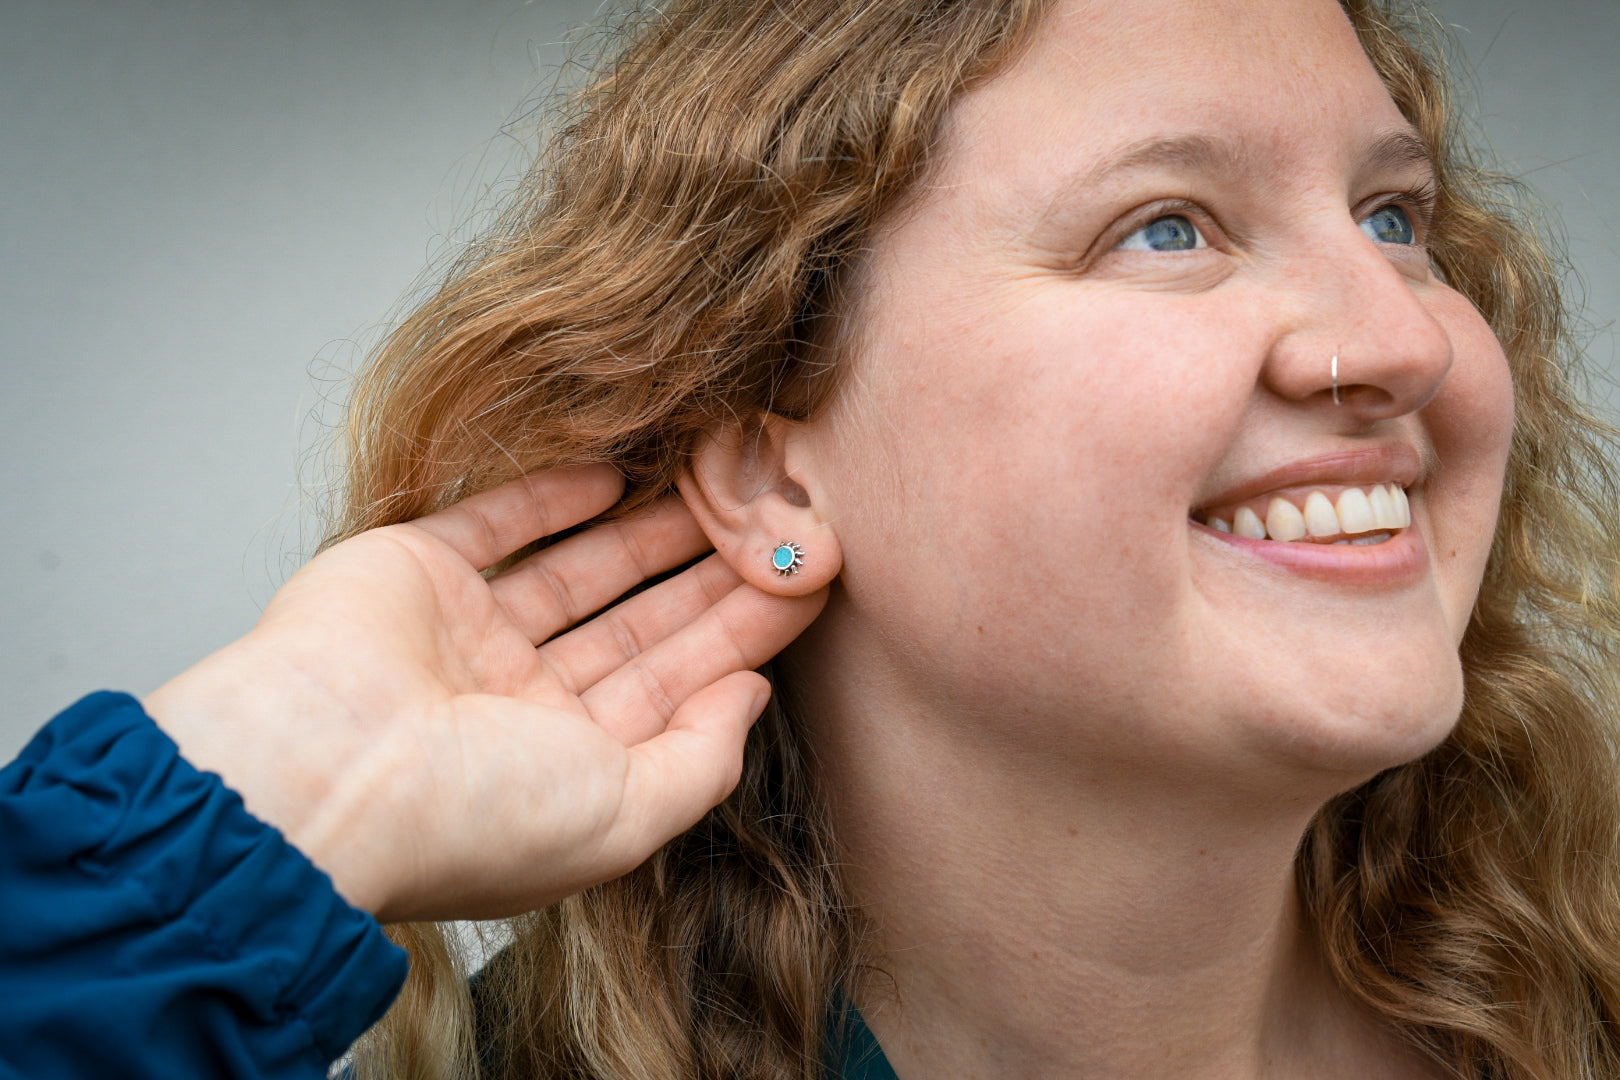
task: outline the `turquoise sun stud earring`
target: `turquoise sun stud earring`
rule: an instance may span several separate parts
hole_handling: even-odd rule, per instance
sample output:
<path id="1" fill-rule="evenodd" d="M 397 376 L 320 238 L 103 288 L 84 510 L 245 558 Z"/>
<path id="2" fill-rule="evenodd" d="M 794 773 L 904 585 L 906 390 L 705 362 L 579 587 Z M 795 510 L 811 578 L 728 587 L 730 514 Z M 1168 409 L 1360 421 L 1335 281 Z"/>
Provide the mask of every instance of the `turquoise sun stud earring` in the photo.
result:
<path id="1" fill-rule="evenodd" d="M 771 565 L 781 576 L 785 577 L 798 573 L 798 568 L 804 561 L 802 549 L 794 542 L 783 540 L 771 553 Z"/>

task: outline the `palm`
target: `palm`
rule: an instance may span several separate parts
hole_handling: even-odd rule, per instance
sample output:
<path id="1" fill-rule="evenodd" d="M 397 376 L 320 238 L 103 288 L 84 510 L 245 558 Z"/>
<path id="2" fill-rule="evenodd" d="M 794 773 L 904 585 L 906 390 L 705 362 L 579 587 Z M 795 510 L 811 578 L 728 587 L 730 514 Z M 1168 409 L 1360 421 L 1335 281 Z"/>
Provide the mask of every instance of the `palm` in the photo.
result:
<path id="1" fill-rule="evenodd" d="M 463 697 L 488 693 L 583 714 L 577 694 L 569 693 L 541 660 L 536 645 L 497 599 L 490 582 L 440 540 L 413 525 L 398 525 L 357 537 L 300 571 L 309 581 L 294 579 L 266 611 L 266 620 L 285 618 L 300 625 L 300 651 L 317 654 L 340 649 L 359 678 L 354 689 L 364 694 L 369 709 L 398 716 L 434 714 Z M 353 604 L 338 617 L 323 617 L 315 624 L 328 632 L 309 634 L 311 607 L 329 607 L 340 580 L 343 597 Z"/>

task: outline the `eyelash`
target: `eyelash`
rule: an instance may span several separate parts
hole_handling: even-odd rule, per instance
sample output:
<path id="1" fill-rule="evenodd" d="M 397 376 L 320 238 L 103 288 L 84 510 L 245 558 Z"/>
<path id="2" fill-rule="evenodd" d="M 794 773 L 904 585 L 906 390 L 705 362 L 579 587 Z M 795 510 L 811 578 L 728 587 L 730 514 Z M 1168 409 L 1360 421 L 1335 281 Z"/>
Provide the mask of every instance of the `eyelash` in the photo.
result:
<path id="1" fill-rule="evenodd" d="M 1396 192 L 1382 199 L 1366 211 L 1369 215 L 1386 206 L 1399 205 L 1409 213 L 1417 235 L 1412 247 L 1423 247 L 1427 240 L 1438 202 L 1438 187 L 1433 181 L 1427 181 L 1412 189 Z M 1116 249 L 1128 238 L 1158 219 L 1169 216 L 1185 216 L 1198 228 L 1200 221 L 1213 223 L 1213 218 L 1196 203 L 1183 198 L 1169 200 L 1154 207 L 1127 227 L 1112 244 L 1110 250 Z"/>
<path id="2" fill-rule="evenodd" d="M 1422 246 L 1426 243 L 1436 211 L 1439 196 L 1438 185 L 1434 180 L 1428 180 L 1411 190 L 1396 193 L 1393 197 L 1382 200 L 1374 210 L 1393 203 L 1398 203 L 1415 212 L 1413 222 L 1417 230 L 1418 238 L 1414 246 Z"/>

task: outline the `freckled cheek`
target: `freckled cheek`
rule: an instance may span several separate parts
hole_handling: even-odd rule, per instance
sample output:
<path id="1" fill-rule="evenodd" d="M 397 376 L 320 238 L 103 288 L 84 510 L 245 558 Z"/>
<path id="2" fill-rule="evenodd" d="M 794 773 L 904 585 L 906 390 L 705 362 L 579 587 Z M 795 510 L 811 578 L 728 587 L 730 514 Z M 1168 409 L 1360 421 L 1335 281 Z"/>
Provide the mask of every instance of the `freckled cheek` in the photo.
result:
<path id="1" fill-rule="evenodd" d="M 1491 514 L 1500 491 L 1512 437 L 1514 418 L 1514 389 L 1510 368 L 1501 346 L 1481 316 L 1460 295 L 1453 298 L 1456 310 L 1449 312 L 1454 362 L 1437 396 L 1423 412 L 1442 465 L 1442 479 L 1450 473 L 1467 484 L 1471 498 L 1490 507 Z"/>
<path id="2" fill-rule="evenodd" d="M 1191 327 L 1171 321 L 1177 332 L 1144 338 L 1142 318 L 1087 319 L 1071 305 L 1045 310 L 1038 304 L 1023 308 L 1020 319 L 998 318 L 969 332 L 912 334 L 858 383 L 869 397 L 858 443 L 867 516 L 854 568 L 863 603 L 884 611 L 940 657 L 960 648 L 979 656 L 998 644 L 1017 656 L 1149 646 L 1163 634 L 1164 617 L 1182 594 L 1181 551 L 1189 541 L 1186 515 L 1192 494 L 1228 442 L 1250 387 L 1216 387 L 1209 378 L 1236 365 L 1213 356 Z M 967 631 L 988 626 L 988 638 Z"/>
<path id="3" fill-rule="evenodd" d="M 1462 297 L 1456 297 L 1450 328 L 1454 351 L 1453 366 L 1435 399 L 1424 409 L 1423 418 L 1440 460 L 1440 469 L 1431 483 L 1429 515 L 1434 539 L 1432 555 L 1449 590 L 1449 617 L 1460 641 L 1486 567 L 1497 518 L 1514 421 L 1514 391 L 1508 362 L 1487 324 Z"/>
<path id="4" fill-rule="evenodd" d="M 970 527 L 965 516 L 944 526 L 963 530 L 955 542 L 978 556 L 963 563 L 970 572 L 961 583 L 962 603 L 976 614 L 1017 611 L 1037 626 L 1073 623 L 1075 611 L 1085 610 L 1088 630 L 1131 638 L 1155 620 L 1144 615 L 1169 604 L 1178 595 L 1180 562 L 1173 554 L 1188 542 L 1186 516 L 1191 485 L 1180 477 L 1208 467 L 1200 456 L 1189 459 L 1186 415 L 1161 408 L 1172 395 L 1132 393 L 1140 388 L 1100 383 L 1096 394 L 1077 397 L 1060 381 L 1032 380 L 1019 422 L 1003 426 L 994 440 L 975 440 L 961 475 L 963 493 L 973 493 L 980 512 Z"/>
<path id="5" fill-rule="evenodd" d="M 1252 371 L 1210 343 L 1225 341 L 1218 327 L 1188 311 L 1166 319 L 1160 299 L 1137 304 L 1113 295 L 1077 299 L 1072 285 L 1049 283 L 1000 300 L 1010 310 L 976 311 L 976 318 L 962 321 L 960 311 L 974 305 L 935 304 L 948 315 L 890 334 L 863 385 L 875 396 L 872 410 L 899 484 L 933 533 L 959 531 L 954 541 L 973 549 L 1014 542 L 1015 549 L 1061 537 L 1104 547 L 1108 559 L 1124 560 L 1143 548 L 1107 541 L 1145 532 L 1144 542 L 1172 526 L 1183 531 L 1191 497 L 1230 441 L 1252 391 Z M 934 518 L 926 508 L 949 508 Z"/>

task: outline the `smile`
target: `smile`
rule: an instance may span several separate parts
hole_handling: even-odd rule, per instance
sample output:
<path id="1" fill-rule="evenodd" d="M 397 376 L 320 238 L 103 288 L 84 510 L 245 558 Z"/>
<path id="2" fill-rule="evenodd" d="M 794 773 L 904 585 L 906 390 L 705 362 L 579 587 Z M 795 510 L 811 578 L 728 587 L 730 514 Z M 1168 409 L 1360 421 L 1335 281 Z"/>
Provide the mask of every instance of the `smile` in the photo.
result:
<path id="1" fill-rule="evenodd" d="M 1323 487 L 1276 493 L 1233 505 L 1214 507 L 1195 512 L 1192 519 L 1217 531 L 1250 539 L 1323 544 L 1366 545 L 1383 543 L 1412 523 L 1407 494 L 1398 483 L 1365 486 Z"/>

